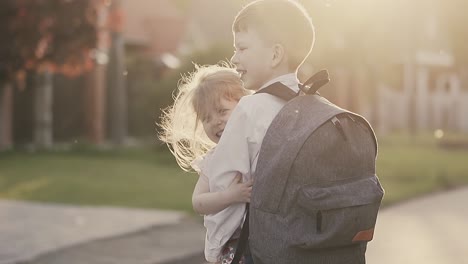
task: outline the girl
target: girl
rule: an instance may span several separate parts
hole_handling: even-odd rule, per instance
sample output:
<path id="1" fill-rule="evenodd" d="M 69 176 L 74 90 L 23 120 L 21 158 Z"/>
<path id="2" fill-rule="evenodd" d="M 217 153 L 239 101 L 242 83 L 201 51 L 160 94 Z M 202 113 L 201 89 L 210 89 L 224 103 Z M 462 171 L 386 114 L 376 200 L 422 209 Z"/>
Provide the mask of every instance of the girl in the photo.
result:
<path id="1" fill-rule="evenodd" d="M 226 190 L 217 192 L 210 192 L 210 180 L 209 175 L 202 175 L 201 170 L 210 160 L 210 155 L 221 136 L 231 112 L 237 104 L 241 97 L 250 93 L 243 86 L 238 74 L 233 68 L 217 65 L 197 66 L 195 71 L 187 76 L 183 76 L 174 100 L 174 104 L 164 111 L 161 120 L 160 126 L 162 130 L 159 138 L 166 143 L 181 168 L 186 171 L 194 170 L 200 174 L 194 189 L 192 199 L 193 208 L 197 213 L 205 215 L 204 222 L 207 232 L 205 243 L 205 258 L 210 262 L 226 264 L 230 263 L 234 255 L 240 228 L 233 234 L 224 234 L 222 227 L 225 223 L 217 221 L 216 214 L 231 206 L 240 206 L 249 201 L 252 187 L 252 181 L 243 182 L 240 173 Z M 219 241 L 227 241 L 225 244 Z M 243 258 L 240 263 L 244 263 Z"/>

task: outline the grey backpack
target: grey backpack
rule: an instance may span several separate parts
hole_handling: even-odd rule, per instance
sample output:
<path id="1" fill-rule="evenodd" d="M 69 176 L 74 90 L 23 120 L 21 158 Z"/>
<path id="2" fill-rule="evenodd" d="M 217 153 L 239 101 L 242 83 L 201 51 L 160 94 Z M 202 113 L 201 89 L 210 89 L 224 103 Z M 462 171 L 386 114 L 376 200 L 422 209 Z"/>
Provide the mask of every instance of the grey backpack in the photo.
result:
<path id="1" fill-rule="evenodd" d="M 272 122 L 263 140 L 256 169 L 249 214 L 250 235 L 249 240 L 250 251 L 256 264 L 269 263 L 335 263 L 344 264 L 365 263 L 365 254 L 367 242 L 372 240 L 377 215 L 384 192 L 376 175 L 375 164 L 377 153 L 377 143 L 373 130 L 367 121 L 361 116 L 338 107 L 316 93 L 297 96 L 286 96 L 292 91 L 278 82 L 262 91 L 284 98 L 288 101 Z"/>

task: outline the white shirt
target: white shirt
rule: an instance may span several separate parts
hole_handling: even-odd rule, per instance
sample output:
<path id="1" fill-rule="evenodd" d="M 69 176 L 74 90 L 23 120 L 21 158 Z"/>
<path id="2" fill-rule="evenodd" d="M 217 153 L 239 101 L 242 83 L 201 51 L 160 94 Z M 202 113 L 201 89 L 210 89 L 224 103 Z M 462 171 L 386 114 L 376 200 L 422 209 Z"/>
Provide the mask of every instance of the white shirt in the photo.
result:
<path id="1" fill-rule="evenodd" d="M 263 139 L 268 128 L 274 118 L 284 105 L 284 101 L 272 95 L 265 93 L 261 93 L 243 97 L 240 101 L 232 113 L 225 128 L 222 136 L 216 148 L 203 168 L 201 168 L 203 174 L 209 177 L 209 181 L 210 191 L 223 191 L 231 184 L 237 172 L 240 172 L 243 176 L 244 181 L 249 180 L 255 171 L 258 156 Z M 243 222 L 245 211 L 245 204 L 240 203 L 231 206 L 215 214 L 205 216 L 205 226 L 207 229 L 207 234 L 205 244 L 205 256 L 208 261 L 215 262 L 219 260 L 220 253 L 224 245 L 231 237 Z M 298 81 L 295 74 L 292 73 L 281 76 L 270 81 L 263 85 L 260 89 L 264 88 L 276 82 L 280 82 L 296 92 L 299 92 Z"/>

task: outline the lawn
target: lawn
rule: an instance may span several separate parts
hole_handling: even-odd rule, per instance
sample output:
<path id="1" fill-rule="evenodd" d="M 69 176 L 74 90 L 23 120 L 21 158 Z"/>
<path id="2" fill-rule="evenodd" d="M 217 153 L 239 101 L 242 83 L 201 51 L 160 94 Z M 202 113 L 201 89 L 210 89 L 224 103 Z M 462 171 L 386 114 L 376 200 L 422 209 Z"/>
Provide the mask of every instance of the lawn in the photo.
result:
<path id="1" fill-rule="evenodd" d="M 191 211 L 191 193 L 197 178 L 196 174 L 183 173 L 177 166 L 170 153 L 161 149 L 144 148 L 107 151 L 102 151 L 90 149 L 73 151 L 27 153 L 27 152 L 12 152 L 0 154 L 0 198 L 5 198 L 86 205 L 109 205 L 148 208 L 159 208 Z"/>
<path id="2" fill-rule="evenodd" d="M 31 152 L 23 151 L 13 151 L 0 153 L 0 198 L 86 205 L 108 205 L 147 208 L 156 208 L 182 210 L 191 212 L 191 193 L 197 178 L 195 174 L 184 173 L 178 167 L 170 153 L 163 147 L 154 147 L 112 150 L 98 150 L 88 147 L 65 151 Z M 393 136 L 380 139 L 377 167 L 378 174 L 386 191 L 384 202 L 384 206 L 436 191 L 444 190 L 468 184 L 468 150 L 448 150 L 438 147 L 436 140 L 428 136 L 419 137 L 413 140 L 407 136 Z"/>
<path id="3" fill-rule="evenodd" d="M 407 135 L 401 136 L 397 136 L 385 137 L 380 140 L 380 146 L 377 164 L 377 172 L 386 191 L 383 205 L 387 205 L 423 195 L 436 191 L 442 191 L 465 185 L 468 185 L 468 148 L 462 149 L 451 149 L 441 148 L 442 143 L 455 141 L 466 142 L 468 139 L 464 136 L 457 135 L 447 136 L 442 140 L 438 140 L 428 135 L 424 135 L 416 137 L 411 137 Z"/>

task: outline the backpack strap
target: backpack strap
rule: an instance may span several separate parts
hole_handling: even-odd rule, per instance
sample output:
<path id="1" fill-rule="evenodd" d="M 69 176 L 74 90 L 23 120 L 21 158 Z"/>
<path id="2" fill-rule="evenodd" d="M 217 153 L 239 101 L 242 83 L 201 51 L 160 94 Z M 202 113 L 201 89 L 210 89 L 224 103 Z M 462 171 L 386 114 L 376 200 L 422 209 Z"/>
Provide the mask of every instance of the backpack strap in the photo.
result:
<path id="1" fill-rule="evenodd" d="M 280 82 L 276 82 L 256 92 L 255 94 L 266 93 L 267 93 L 282 99 L 285 101 L 289 101 L 295 97 L 299 95 L 299 92 L 297 93 L 285 86 L 281 83 Z"/>
<path id="2" fill-rule="evenodd" d="M 241 233 L 237 244 L 235 254 L 233 259 L 230 264 L 238 264 L 243 254 L 246 250 L 248 242 L 249 232 L 249 209 L 250 205 L 248 202 L 246 205 L 246 214 L 243 226 L 242 227 Z"/>
<path id="3" fill-rule="evenodd" d="M 243 223 L 240 236 L 237 244 L 236 249 L 233 260 L 232 259 L 231 264 L 238 264 L 248 245 L 249 229 L 249 213 L 250 203 L 246 203 L 246 216 Z M 279 82 L 276 82 L 256 92 L 255 94 L 267 93 L 282 99 L 287 102 L 294 98 L 298 96 L 301 90 L 297 93 L 285 86 Z"/>
<path id="4" fill-rule="evenodd" d="M 319 95 L 317 91 L 324 85 L 330 81 L 329 74 L 327 70 L 321 70 L 308 79 L 304 84 L 299 83 L 300 90 L 296 93 L 279 82 L 274 83 L 256 92 L 255 94 L 263 93 L 267 93 L 273 95 L 282 99 L 286 101 L 289 101 L 300 94 L 301 90 L 305 94 L 311 95 L 313 94 L 317 94 Z"/>
<path id="5" fill-rule="evenodd" d="M 328 70 L 324 69 L 315 74 L 311 77 L 303 84 L 299 84 L 299 87 L 304 93 L 309 95 L 317 93 L 318 89 L 320 89 L 323 85 L 327 84 L 330 80 Z"/>
<path id="6" fill-rule="evenodd" d="M 293 99 L 299 95 L 301 91 L 308 95 L 316 94 L 319 95 L 317 91 L 319 88 L 326 84 L 330 81 L 328 71 L 326 70 L 321 70 L 308 79 L 304 84 L 299 84 L 300 89 L 297 93 L 292 90 L 281 83 L 280 82 L 276 82 L 256 92 L 255 94 L 267 93 L 282 99 L 287 102 Z M 245 217 L 240 237 L 238 241 L 235 254 L 231 264 L 238 264 L 243 254 L 246 249 L 248 244 L 249 230 L 249 213 L 250 203 L 247 203 L 246 206 L 246 217 Z"/>

